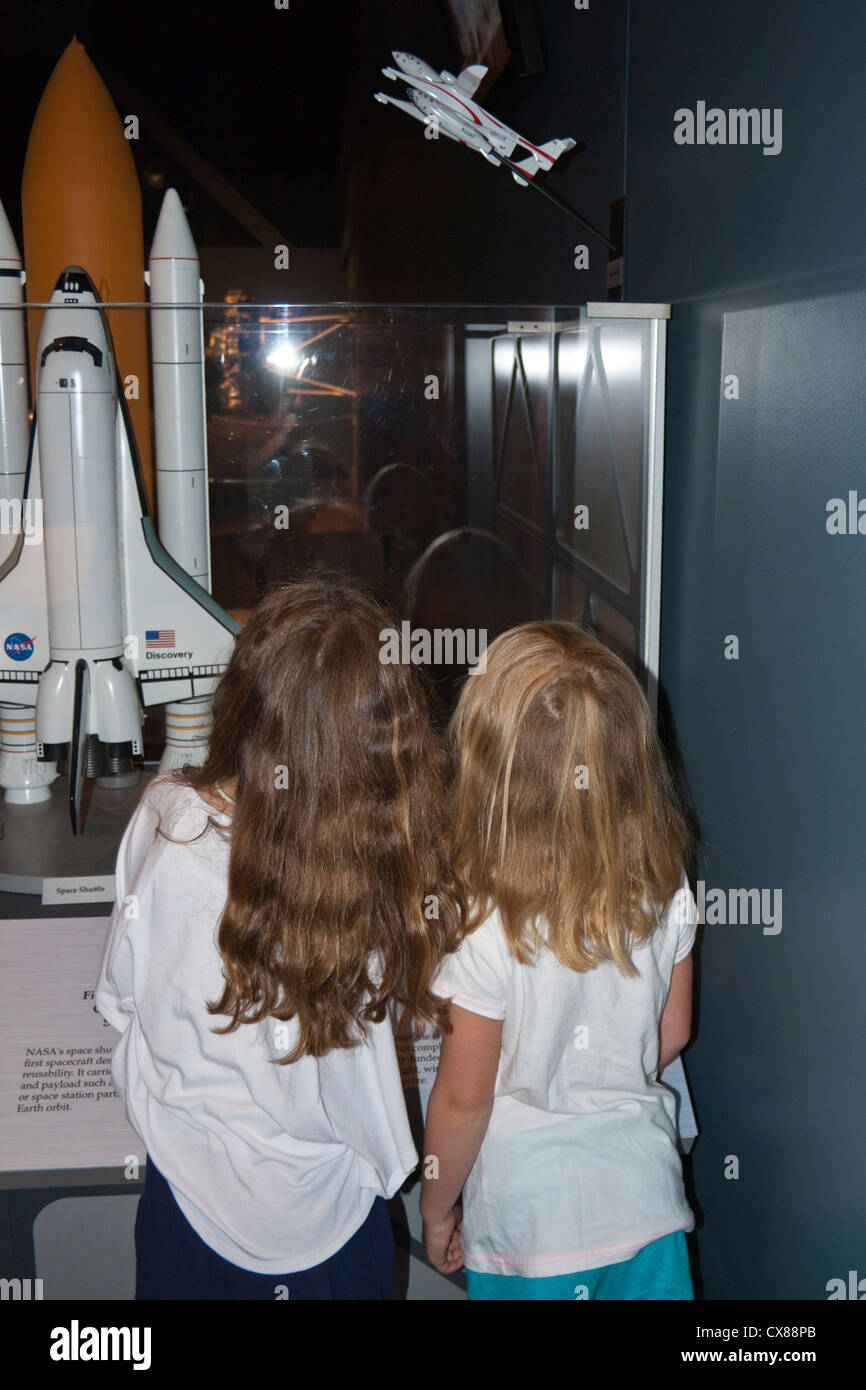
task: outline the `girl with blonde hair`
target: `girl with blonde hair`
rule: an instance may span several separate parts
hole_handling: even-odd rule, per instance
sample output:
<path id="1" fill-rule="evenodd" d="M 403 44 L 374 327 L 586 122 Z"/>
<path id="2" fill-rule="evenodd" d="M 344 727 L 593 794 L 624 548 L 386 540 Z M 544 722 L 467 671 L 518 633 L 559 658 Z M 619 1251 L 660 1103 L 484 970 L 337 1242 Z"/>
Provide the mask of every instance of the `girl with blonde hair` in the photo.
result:
<path id="1" fill-rule="evenodd" d="M 445 1274 L 465 1265 L 470 1299 L 692 1299 L 685 1235 L 695 1220 L 684 1195 L 673 1095 L 657 1078 L 691 1036 L 691 959 L 698 913 L 683 870 L 688 834 L 645 698 L 636 679 L 621 660 L 585 629 L 565 622 L 533 622 L 502 634 L 488 649 L 486 667 L 467 680 L 452 725 L 459 756 L 453 858 L 472 903 L 459 948 L 444 961 L 433 987 L 453 1002 L 428 1111 L 421 1206 L 428 1257 Z"/>
<path id="2" fill-rule="evenodd" d="M 390 621 L 385 612 L 344 577 L 328 576 L 278 589 L 262 600 L 241 632 L 213 700 L 213 730 L 206 763 L 151 781 L 122 839 L 117 865 L 117 897 L 96 994 L 97 1007 L 121 1034 L 111 1072 L 148 1157 L 136 1226 L 137 1299 L 390 1299 L 394 1246 L 385 1204 L 417 1164 L 401 1086 L 392 1022 L 398 1009 L 416 1023 L 445 1024 L 444 1008 L 428 987 L 440 958 L 455 942 L 460 909 L 445 849 L 444 755 L 429 726 L 423 693 L 413 667 L 381 663 L 380 634 Z"/>

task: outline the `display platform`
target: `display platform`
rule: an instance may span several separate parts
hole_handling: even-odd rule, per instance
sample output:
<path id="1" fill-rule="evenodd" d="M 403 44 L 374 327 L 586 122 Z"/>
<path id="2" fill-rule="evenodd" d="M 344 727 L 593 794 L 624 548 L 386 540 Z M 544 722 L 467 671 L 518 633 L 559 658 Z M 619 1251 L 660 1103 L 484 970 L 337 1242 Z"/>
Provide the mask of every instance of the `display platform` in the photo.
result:
<path id="1" fill-rule="evenodd" d="M 88 782 L 83 835 L 71 835 L 68 801 L 68 776 L 60 777 L 52 784 L 50 800 L 31 805 L 16 805 L 0 800 L 0 892 L 34 895 L 45 905 L 70 905 L 84 903 L 111 903 L 114 899 L 114 871 L 118 847 L 132 811 L 147 780 L 155 773 L 155 765 L 139 773 L 133 785 L 107 787 Z"/>

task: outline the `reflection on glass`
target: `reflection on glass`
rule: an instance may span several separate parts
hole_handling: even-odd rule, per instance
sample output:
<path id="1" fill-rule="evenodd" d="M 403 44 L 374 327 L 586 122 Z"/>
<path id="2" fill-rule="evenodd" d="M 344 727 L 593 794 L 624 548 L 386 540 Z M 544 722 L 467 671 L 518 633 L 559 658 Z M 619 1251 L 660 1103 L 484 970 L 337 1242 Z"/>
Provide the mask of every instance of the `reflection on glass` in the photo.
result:
<path id="1" fill-rule="evenodd" d="M 241 621 L 267 589 L 317 568 L 347 570 L 389 603 L 397 621 L 425 628 L 484 632 L 488 641 L 513 624 L 550 615 L 593 621 L 609 642 L 636 660 L 640 627 L 648 325 L 642 321 L 584 320 L 578 328 L 556 329 L 557 316 L 575 323 L 582 311 L 481 306 L 400 307 L 352 305 L 256 306 L 239 290 L 225 304 L 204 306 L 204 333 L 212 592 L 216 601 Z M 467 667 L 429 670 L 438 714 L 447 715 Z M 574 508 L 588 507 L 589 528 L 574 529 Z"/>
<path id="2" fill-rule="evenodd" d="M 557 560 L 555 565 L 554 616 L 559 620 L 583 624 L 589 622 L 588 598 L 589 590 L 587 582 L 580 576 Z"/>
<path id="3" fill-rule="evenodd" d="M 635 447 L 636 441 L 614 423 L 621 410 L 627 422 L 634 397 L 642 420 L 640 345 L 636 353 L 628 354 L 629 336 L 644 327 L 642 323 L 611 324 L 611 331 L 596 324 L 578 331 L 586 342 L 583 356 L 571 351 L 560 354 L 559 383 L 569 415 L 560 416 L 560 483 L 557 513 L 557 534 L 561 543 L 626 594 L 632 589 L 638 561 L 637 541 L 643 456 Z"/>
<path id="4" fill-rule="evenodd" d="M 596 594 L 591 601 L 592 625 L 602 640 L 609 646 L 628 664 L 635 668 L 638 656 L 638 633 L 633 624 L 616 609 Z"/>

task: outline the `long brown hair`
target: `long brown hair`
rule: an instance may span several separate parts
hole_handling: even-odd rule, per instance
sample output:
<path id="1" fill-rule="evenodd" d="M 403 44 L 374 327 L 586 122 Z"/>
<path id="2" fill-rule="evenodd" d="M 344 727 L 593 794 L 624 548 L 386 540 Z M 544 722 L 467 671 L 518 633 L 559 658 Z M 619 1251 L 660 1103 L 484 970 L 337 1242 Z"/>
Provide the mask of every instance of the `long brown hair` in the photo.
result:
<path id="1" fill-rule="evenodd" d="M 504 633 L 488 647 L 486 667 L 468 678 L 451 725 L 461 758 L 456 797 L 454 864 L 475 899 L 465 930 L 470 932 L 495 906 L 499 911 L 511 953 L 526 964 L 543 937 L 560 961 L 578 972 L 591 969 L 601 960 L 613 960 L 623 975 L 635 975 L 630 949 L 646 940 L 659 921 L 658 913 L 680 887 L 688 832 L 643 691 L 629 668 L 586 629 L 567 622 L 531 622 Z"/>
<path id="2" fill-rule="evenodd" d="M 219 924 L 218 945 L 224 963 L 225 991 L 208 1011 L 231 1016 L 222 1033 L 267 1017 L 298 1020 L 298 1043 L 282 1062 L 357 1045 L 366 1021 L 382 1021 L 391 1003 L 405 1006 L 404 1019 L 416 1030 L 423 1020 L 447 1027 L 446 1009 L 428 986 L 441 957 L 456 944 L 462 908 L 447 856 L 444 749 L 431 730 L 418 673 L 410 666 L 380 661 L 380 634 L 394 620 L 349 579 L 336 573 L 274 589 L 256 606 L 240 634 L 213 700 L 213 728 L 207 760 L 200 769 L 185 767 L 176 778 L 199 790 L 237 778 L 226 902 Z"/>

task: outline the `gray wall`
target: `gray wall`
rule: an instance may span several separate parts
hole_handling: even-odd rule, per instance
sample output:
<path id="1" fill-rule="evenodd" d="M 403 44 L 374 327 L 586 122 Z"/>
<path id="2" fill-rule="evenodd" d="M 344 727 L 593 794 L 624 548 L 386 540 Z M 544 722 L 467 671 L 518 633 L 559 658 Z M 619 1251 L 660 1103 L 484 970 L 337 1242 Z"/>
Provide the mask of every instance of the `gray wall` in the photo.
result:
<path id="1" fill-rule="evenodd" d="M 740 0 L 714 5 L 672 0 L 663 7 L 634 3 L 630 20 L 627 187 L 629 202 L 626 298 L 673 301 L 669 343 L 661 682 L 703 838 L 699 874 L 709 887 L 782 889 L 782 931 L 765 935 L 761 925 L 706 925 L 701 950 L 698 1036 L 685 1058 L 703 1133 L 693 1157 L 704 1293 L 710 1299 L 825 1299 L 827 1281 L 866 1266 L 863 978 L 866 974 L 862 900 L 863 831 L 863 694 L 866 683 L 866 536 L 826 534 L 826 503 L 857 488 L 866 496 L 863 461 L 866 420 L 866 300 L 862 233 L 866 185 L 862 136 L 862 55 L 866 48 L 866 10 L 855 0 L 827 5 Z M 759 147 L 679 147 L 673 141 L 675 109 L 707 105 L 783 108 L 783 152 L 765 157 Z M 740 400 L 722 399 L 722 377 L 739 375 Z M 739 661 L 723 659 L 723 638 L 739 635 Z M 724 1177 L 729 1154 L 739 1158 L 739 1178 Z"/>

